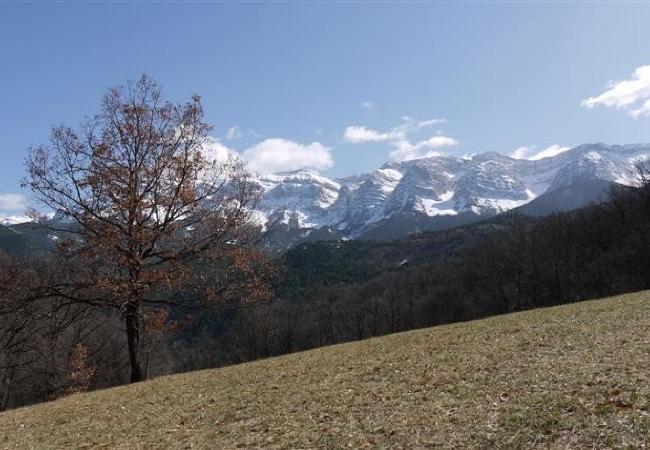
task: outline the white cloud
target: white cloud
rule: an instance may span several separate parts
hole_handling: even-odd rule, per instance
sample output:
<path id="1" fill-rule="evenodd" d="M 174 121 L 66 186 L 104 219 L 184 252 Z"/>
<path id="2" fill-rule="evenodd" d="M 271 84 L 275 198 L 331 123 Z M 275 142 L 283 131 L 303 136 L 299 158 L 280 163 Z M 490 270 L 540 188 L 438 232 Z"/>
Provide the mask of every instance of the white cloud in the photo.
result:
<path id="1" fill-rule="evenodd" d="M 223 144 L 217 139 L 213 137 L 208 137 L 204 143 L 202 149 L 202 153 L 205 158 L 210 160 L 214 160 L 220 163 L 225 163 L 234 159 L 238 158 L 237 152 L 229 148 Z"/>
<path id="2" fill-rule="evenodd" d="M 333 161 L 330 150 L 319 142 L 315 142 L 305 145 L 288 140 L 279 138 L 267 139 L 249 148 L 242 153 L 242 157 L 250 170 L 261 173 L 272 173 L 306 168 L 318 170 L 324 170 L 329 168 L 333 165 Z"/>
<path id="3" fill-rule="evenodd" d="M 392 128 L 385 132 L 376 130 L 363 126 L 350 126 L 346 128 L 343 135 L 343 139 L 347 142 L 353 144 L 361 144 L 371 142 L 389 142 L 393 149 L 389 155 L 392 160 L 402 160 L 419 158 L 429 156 L 441 154 L 433 150 L 458 145 L 458 142 L 452 138 L 445 136 L 441 131 L 437 131 L 435 135 L 427 139 L 418 142 L 414 144 L 409 140 L 409 134 L 434 125 L 444 123 L 444 119 L 435 118 L 423 120 L 417 120 L 408 116 L 402 116 L 403 123 Z"/>
<path id="4" fill-rule="evenodd" d="M 570 149 L 572 147 L 555 144 L 548 147 L 541 150 L 542 151 L 537 151 L 536 146 L 523 146 L 519 147 L 512 152 L 511 155 L 513 158 L 520 159 L 537 160 L 558 155 Z"/>
<path id="5" fill-rule="evenodd" d="M 438 124 L 445 123 L 445 119 L 434 118 L 430 119 L 422 120 L 416 120 L 408 116 L 402 116 L 402 120 L 406 122 L 409 128 L 414 129 L 420 129 L 424 128 Z"/>
<path id="6" fill-rule="evenodd" d="M 439 124 L 445 123 L 445 119 L 434 118 L 422 120 L 417 120 L 409 116 L 402 116 L 402 121 L 406 122 L 397 126 L 390 130 L 390 134 L 394 137 L 404 138 L 408 133 L 420 130 L 434 125 Z"/>
<path id="7" fill-rule="evenodd" d="M 610 82 L 607 89 L 599 95 L 585 99 L 581 103 L 582 106 L 589 108 L 600 106 L 610 107 L 627 111 L 629 115 L 635 118 L 642 116 L 650 116 L 650 65 L 645 65 L 637 68 L 630 79 Z"/>
<path id="8" fill-rule="evenodd" d="M 28 202 L 26 197 L 22 194 L 10 193 L 0 193 L 0 210 L 7 210 L 11 211 L 24 210 L 26 207 Z"/>
<path id="9" fill-rule="evenodd" d="M 407 139 L 396 140 L 391 143 L 394 148 L 389 155 L 392 160 L 401 161 L 433 156 L 440 156 L 443 154 L 435 150 L 443 148 L 457 146 L 458 142 L 454 139 L 443 135 L 437 135 L 414 144 L 410 143 Z"/>
<path id="10" fill-rule="evenodd" d="M 246 137 L 260 138 L 260 134 L 251 128 L 243 128 L 236 125 L 230 127 L 226 132 L 225 139 L 230 140 L 237 140 Z"/>
<path id="11" fill-rule="evenodd" d="M 343 139 L 347 142 L 354 144 L 360 144 L 370 142 L 377 142 L 397 140 L 404 140 L 409 133 L 438 124 L 445 123 L 444 119 L 435 118 L 423 120 L 417 120 L 407 116 L 402 116 L 403 123 L 392 128 L 386 132 L 379 131 L 363 126 L 350 126 L 345 129 Z"/>
<path id="12" fill-rule="evenodd" d="M 512 152 L 510 156 L 516 159 L 528 159 L 528 156 L 534 151 L 535 147 L 533 146 L 522 146 L 517 148 Z"/>
<path id="13" fill-rule="evenodd" d="M 552 157 L 560 154 L 572 148 L 568 146 L 563 146 L 556 144 L 550 146 L 546 148 L 534 155 L 528 159 L 534 160 L 538 160 L 543 158 Z"/>
<path id="14" fill-rule="evenodd" d="M 376 142 L 385 141 L 390 138 L 390 133 L 382 133 L 372 129 L 362 126 L 350 126 L 345 129 L 343 138 L 346 141 L 353 144 L 357 144 L 369 142 Z"/>
<path id="15" fill-rule="evenodd" d="M 368 111 L 372 111 L 373 110 L 375 106 L 373 102 L 369 101 L 365 101 L 361 103 L 361 107 L 366 110 Z"/>
<path id="16" fill-rule="evenodd" d="M 307 168 L 323 170 L 333 166 L 333 161 L 330 150 L 319 142 L 315 142 L 305 145 L 281 138 L 267 139 L 241 152 L 235 150 L 224 145 L 218 138 L 208 137 L 204 143 L 202 150 L 203 155 L 209 160 L 213 160 L 219 163 L 229 163 L 237 161 L 243 162 L 249 170 L 261 173 L 270 173 Z"/>
<path id="17" fill-rule="evenodd" d="M 458 145 L 458 143 L 455 139 L 445 136 L 440 135 L 436 135 L 426 140 L 422 141 L 415 145 L 415 148 L 420 149 L 434 149 Z"/>
<path id="18" fill-rule="evenodd" d="M 635 109 L 629 113 L 635 118 L 637 118 L 641 116 L 650 116 L 650 99 L 648 99 L 636 109 Z"/>
<path id="19" fill-rule="evenodd" d="M 232 126 L 234 127 L 229 128 L 226 135 L 227 139 L 232 140 L 241 138 L 243 135 L 242 131 L 236 126 Z"/>
<path id="20" fill-rule="evenodd" d="M 419 128 L 421 128 L 431 126 L 436 124 L 440 124 L 445 122 L 445 119 L 441 119 L 433 118 L 435 119 L 431 119 L 420 121 L 418 124 Z"/>

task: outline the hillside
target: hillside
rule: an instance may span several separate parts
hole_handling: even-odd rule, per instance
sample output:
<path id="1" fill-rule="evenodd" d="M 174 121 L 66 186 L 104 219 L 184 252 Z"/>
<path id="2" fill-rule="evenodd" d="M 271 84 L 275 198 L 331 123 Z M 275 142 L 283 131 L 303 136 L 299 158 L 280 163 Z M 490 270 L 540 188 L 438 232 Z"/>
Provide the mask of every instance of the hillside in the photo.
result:
<path id="1" fill-rule="evenodd" d="M 650 291 L 403 333 L 224 368 L 155 379 L 146 383 L 86 394 L 78 394 L 53 402 L 0 414 L 0 447 L 11 448 L 119 447 L 123 448 L 254 447 L 289 448 L 429 447 L 639 447 L 650 439 L 650 340 Z"/>

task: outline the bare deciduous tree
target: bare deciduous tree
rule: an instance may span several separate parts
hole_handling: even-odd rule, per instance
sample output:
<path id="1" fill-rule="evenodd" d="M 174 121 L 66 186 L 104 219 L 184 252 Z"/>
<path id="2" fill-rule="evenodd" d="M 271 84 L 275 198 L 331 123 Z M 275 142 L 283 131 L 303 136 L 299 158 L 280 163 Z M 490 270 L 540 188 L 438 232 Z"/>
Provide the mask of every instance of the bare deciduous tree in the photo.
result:
<path id="1" fill-rule="evenodd" d="M 144 377 L 138 355 L 143 308 L 165 305 L 198 305 L 197 300 L 243 302 L 255 300 L 268 295 L 263 278 L 269 266 L 267 261 L 249 245 L 252 237 L 250 214 L 257 195 L 240 163 L 232 158 L 216 158 L 210 151 L 209 127 L 204 121 L 200 97 L 194 96 L 184 105 L 163 101 L 160 86 L 146 75 L 138 81 L 110 89 L 103 99 L 99 113 L 76 130 L 66 126 L 54 127 L 49 144 L 31 149 L 26 160 L 28 175 L 24 183 L 39 201 L 63 219 L 49 224 L 60 236 L 58 248 L 66 258 L 76 261 L 74 272 L 63 281 L 48 286 L 48 294 L 106 309 L 116 310 L 122 315 L 126 331 L 132 383 Z"/>

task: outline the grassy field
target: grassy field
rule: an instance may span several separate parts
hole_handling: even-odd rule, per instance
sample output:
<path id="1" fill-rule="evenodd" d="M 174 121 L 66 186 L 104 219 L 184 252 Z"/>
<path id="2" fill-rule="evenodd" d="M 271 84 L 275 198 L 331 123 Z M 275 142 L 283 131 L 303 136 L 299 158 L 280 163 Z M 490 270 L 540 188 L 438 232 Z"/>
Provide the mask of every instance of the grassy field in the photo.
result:
<path id="1" fill-rule="evenodd" d="M 0 448 L 386 448 L 470 447 L 475 448 L 639 448 L 650 445 L 650 291 L 606 299 L 409 332 L 219 369 L 160 378 L 137 385 L 72 396 L 46 404 L 6 412 L 0 415 Z"/>

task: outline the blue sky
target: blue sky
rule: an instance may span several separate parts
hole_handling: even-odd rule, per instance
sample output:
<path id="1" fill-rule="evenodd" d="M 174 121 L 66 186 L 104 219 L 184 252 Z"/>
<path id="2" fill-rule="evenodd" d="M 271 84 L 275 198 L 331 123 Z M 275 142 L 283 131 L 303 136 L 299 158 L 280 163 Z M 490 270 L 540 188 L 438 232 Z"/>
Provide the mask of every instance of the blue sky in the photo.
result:
<path id="1" fill-rule="evenodd" d="M 336 176 L 372 170 L 389 159 L 414 157 L 433 152 L 459 155 L 496 151 L 528 158 L 550 147 L 552 152 L 587 142 L 625 143 L 650 141 L 650 103 L 645 111 L 642 102 L 650 96 L 650 74 L 640 68 L 650 63 L 650 4 L 470 3 L 340 3 L 92 2 L 0 2 L 0 213 L 16 213 L 21 205 L 19 186 L 26 147 L 46 142 L 52 124 L 74 124 L 96 111 L 102 94 L 109 87 L 146 72 L 161 82 L 169 99 L 183 101 L 193 93 L 202 95 L 207 117 L 222 144 L 245 155 L 256 169 L 281 169 L 310 164 Z"/>

